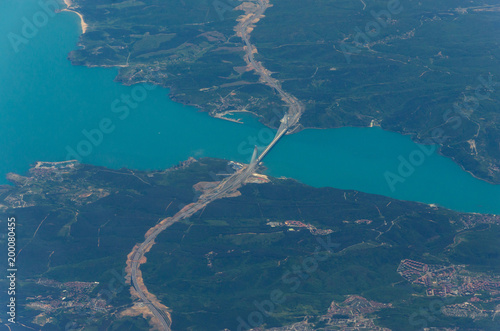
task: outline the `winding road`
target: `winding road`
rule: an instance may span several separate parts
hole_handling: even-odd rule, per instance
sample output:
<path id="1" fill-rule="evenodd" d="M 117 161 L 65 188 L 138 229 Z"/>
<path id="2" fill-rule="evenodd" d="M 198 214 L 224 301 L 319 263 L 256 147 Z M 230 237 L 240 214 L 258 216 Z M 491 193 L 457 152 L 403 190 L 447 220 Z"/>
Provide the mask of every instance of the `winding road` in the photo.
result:
<path id="1" fill-rule="evenodd" d="M 135 246 L 131 253 L 130 274 L 131 285 L 135 288 L 137 297 L 144 303 L 159 322 L 162 330 L 171 330 L 172 321 L 169 312 L 159 307 L 162 306 L 153 295 L 147 296 L 148 292 L 141 276 L 140 265 L 145 262 L 145 255 L 154 243 L 155 238 L 168 227 L 179 221 L 190 217 L 213 201 L 221 198 L 228 197 L 244 184 L 247 179 L 254 173 L 257 166 L 282 136 L 297 125 L 304 108 L 298 99 L 284 91 L 278 81 L 272 78 L 266 69 L 254 57 L 255 48 L 250 42 L 250 32 L 254 23 L 260 19 L 265 11 L 270 5 L 268 0 L 256 0 L 255 5 L 255 11 L 246 15 L 235 28 L 237 35 L 241 37 L 245 44 L 245 60 L 260 76 L 263 82 L 277 91 L 290 110 L 282 117 L 280 126 L 273 140 L 258 157 L 252 157 L 251 163 L 225 179 L 216 187 L 205 192 L 198 201 L 187 206 L 170 218 L 165 219 L 147 232 L 144 242 Z"/>

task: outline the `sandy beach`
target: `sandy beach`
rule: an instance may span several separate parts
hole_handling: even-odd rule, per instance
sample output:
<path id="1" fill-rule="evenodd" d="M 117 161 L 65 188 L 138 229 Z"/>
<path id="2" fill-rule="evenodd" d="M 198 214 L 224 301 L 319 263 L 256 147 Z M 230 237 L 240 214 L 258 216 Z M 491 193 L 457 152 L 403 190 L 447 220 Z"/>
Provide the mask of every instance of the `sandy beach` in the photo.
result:
<path id="1" fill-rule="evenodd" d="M 85 22 L 83 16 L 78 12 L 72 9 L 72 4 L 71 0 L 64 0 L 65 5 L 66 3 L 67 8 L 62 10 L 63 11 L 72 12 L 76 14 L 80 17 L 81 23 L 82 33 L 83 35 L 86 31 L 88 27 L 88 26 Z"/>

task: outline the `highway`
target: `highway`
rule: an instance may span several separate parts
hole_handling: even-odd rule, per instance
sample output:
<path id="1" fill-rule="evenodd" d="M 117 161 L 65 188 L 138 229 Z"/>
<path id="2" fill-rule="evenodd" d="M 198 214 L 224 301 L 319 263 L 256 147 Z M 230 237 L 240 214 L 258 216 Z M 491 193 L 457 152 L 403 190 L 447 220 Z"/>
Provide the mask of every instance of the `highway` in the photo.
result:
<path id="1" fill-rule="evenodd" d="M 255 171 L 258 165 L 283 135 L 296 126 L 304 109 L 303 105 L 293 96 L 283 91 L 279 82 L 271 77 L 267 70 L 254 57 L 254 47 L 250 42 L 249 29 L 254 22 L 261 18 L 264 12 L 269 6 L 269 0 L 256 0 L 256 10 L 236 26 L 237 35 L 241 37 L 245 44 L 245 61 L 252 66 L 266 84 L 276 90 L 288 107 L 288 111 L 281 120 L 280 126 L 274 138 L 257 158 L 255 152 L 250 164 L 223 180 L 218 186 L 202 194 L 198 201 L 187 206 L 170 218 L 164 220 L 153 228 L 149 230 L 144 242 L 134 248 L 131 255 L 130 272 L 131 284 L 137 293 L 138 298 L 144 303 L 159 322 L 162 330 L 171 330 L 172 321 L 169 313 L 160 308 L 160 303 L 151 295 L 152 300 L 146 296 L 147 289 L 140 274 L 140 265 L 145 262 L 144 256 L 154 243 L 154 239 L 163 231 L 173 224 L 183 219 L 190 217 L 213 201 L 229 196 L 242 186 L 245 182 Z"/>
<path id="2" fill-rule="evenodd" d="M 255 46 L 250 43 L 250 37 L 249 32 L 254 22 L 260 19 L 267 8 L 270 7 L 269 0 L 257 0 L 256 3 L 257 7 L 256 11 L 249 16 L 246 20 L 242 20 L 235 28 L 237 35 L 245 42 L 245 61 L 252 66 L 266 84 L 276 90 L 282 99 L 287 105 L 289 109 L 283 118 L 288 118 L 286 126 L 286 129 L 292 128 L 297 125 L 301 115 L 304 110 L 304 106 L 299 102 L 297 98 L 291 95 L 283 90 L 279 81 L 271 77 L 267 70 L 263 67 L 261 63 L 256 61 L 254 55 L 257 52 Z"/>
<path id="3" fill-rule="evenodd" d="M 183 219 L 190 217 L 213 201 L 227 196 L 242 186 L 247 179 L 253 174 L 257 163 L 257 158 L 251 164 L 235 173 L 221 182 L 217 187 L 204 193 L 198 201 L 188 206 L 188 208 L 184 208 L 172 217 L 159 225 L 155 226 L 152 231 L 138 247 L 134 247 L 134 252 L 131 259 L 131 284 L 134 288 L 141 301 L 145 304 L 160 323 L 162 330 L 171 330 L 171 318 L 168 312 L 163 311 L 161 308 L 157 308 L 159 304 L 148 299 L 143 289 L 146 288 L 143 282 L 142 277 L 138 277 L 141 260 L 149 249 L 154 244 L 154 240 L 160 233 L 173 224 Z"/>

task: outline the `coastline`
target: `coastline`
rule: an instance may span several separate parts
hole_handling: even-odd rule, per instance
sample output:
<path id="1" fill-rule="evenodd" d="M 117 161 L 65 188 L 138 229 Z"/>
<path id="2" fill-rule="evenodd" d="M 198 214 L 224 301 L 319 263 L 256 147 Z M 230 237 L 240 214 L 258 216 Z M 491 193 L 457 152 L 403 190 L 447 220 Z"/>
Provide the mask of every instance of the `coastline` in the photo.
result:
<path id="1" fill-rule="evenodd" d="M 225 116 L 227 112 L 219 113 L 214 113 L 213 110 L 201 105 L 182 100 L 186 98 L 185 94 L 176 95 L 177 90 L 173 84 L 169 83 L 170 86 L 164 86 L 159 84 L 161 87 L 171 89 L 168 94 L 170 99 L 183 105 L 195 107 L 209 114 L 209 116 L 231 122 L 240 123 L 237 119 L 229 118 Z M 472 169 L 452 155 L 445 155 L 442 151 L 443 145 L 439 144 L 438 154 L 453 161 L 463 170 L 468 173 L 473 177 L 484 182 L 495 185 L 500 185 L 500 179 L 493 175 L 489 175 L 479 169 Z M 359 125 L 343 125 L 339 127 L 347 126 L 362 127 L 379 127 L 386 131 L 393 132 L 403 135 L 410 135 L 412 141 L 418 144 L 424 144 L 417 139 L 416 132 L 409 132 L 402 130 L 390 130 L 382 127 L 382 120 L 370 118 L 370 121 L 365 124 Z M 300 124 L 285 134 L 288 135 L 294 134 L 307 129 L 330 129 L 336 127 L 311 127 L 305 126 L 299 123 Z M 74 12 L 80 16 L 82 23 L 82 28 L 84 34 L 88 26 L 84 21 L 81 14 L 73 10 L 73 0 L 63 0 L 66 5 L 70 8 L 65 10 Z M 88 67 L 127 67 L 129 64 L 93 64 L 85 63 L 84 65 Z M 266 123 L 261 116 L 253 112 L 249 112 L 260 118 L 261 123 L 269 127 L 269 123 Z M 120 81 L 124 85 L 133 85 L 145 80 L 128 82 Z M 491 162 L 486 161 L 486 165 L 489 169 Z M 238 18 L 239 24 L 242 18 L 246 17 L 243 15 Z M 151 84 L 157 84 L 156 82 L 150 81 Z M 182 95 L 182 97 L 176 98 Z M 476 157 L 474 160 L 478 160 Z M 85 29 L 83 25 L 85 24 Z M 85 47 L 85 45 L 80 46 Z"/>
<path id="2" fill-rule="evenodd" d="M 88 24 L 86 24 L 84 20 L 83 15 L 76 11 L 69 8 L 72 8 L 72 4 L 71 0 L 63 0 L 67 7 L 67 8 L 61 10 L 61 12 L 65 12 L 64 11 L 68 12 L 72 12 L 76 14 L 80 17 L 80 23 L 82 31 L 82 34 L 85 34 L 86 30 L 87 32 Z"/>

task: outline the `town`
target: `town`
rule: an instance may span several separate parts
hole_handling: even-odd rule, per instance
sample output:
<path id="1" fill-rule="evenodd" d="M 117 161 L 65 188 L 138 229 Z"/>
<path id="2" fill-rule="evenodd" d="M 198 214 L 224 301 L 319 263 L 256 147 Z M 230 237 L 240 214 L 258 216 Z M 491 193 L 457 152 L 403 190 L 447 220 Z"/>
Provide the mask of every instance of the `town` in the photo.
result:
<path id="1" fill-rule="evenodd" d="M 468 271 L 464 265 L 447 265 L 427 264 L 417 261 L 405 259 L 398 266 L 397 271 L 404 279 L 413 284 L 426 287 L 425 295 L 429 297 L 443 297 L 443 302 L 452 303 L 441 308 L 441 312 L 448 316 L 473 318 L 473 319 L 490 317 L 494 317 L 500 309 L 500 277 L 481 273 L 475 273 Z M 468 301 L 459 300 L 458 297 L 463 297 Z"/>
<path id="2" fill-rule="evenodd" d="M 296 220 L 287 220 L 283 222 L 273 221 L 268 221 L 266 224 L 272 227 L 288 227 L 289 232 L 290 231 L 296 231 L 296 229 L 305 229 L 309 230 L 311 234 L 316 235 L 326 235 L 331 233 L 335 231 L 328 229 L 318 229 L 313 225 L 308 223 L 304 223 Z"/>
<path id="3" fill-rule="evenodd" d="M 53 280 L 41 278 L 33 282 L 38 286 L 42 286 L 48 289 L 50 288 L 54 291 L 47 291 L 52 294 L 39 295 L 26 298 L 26 307 L 33 310 L 38 310 L 42 312 L 32 320 L 38 325 L 43 326 L 48 323 L 62 311 L 70 311 L 87 316 L 94 316 L 108 312 L 109 308 L 106 303 L 105 299 L 99 296 L 92 296 L 92 291 L 100 284 L 97 282 L 82 282 L 76 281 L 63 283 Z"/>

